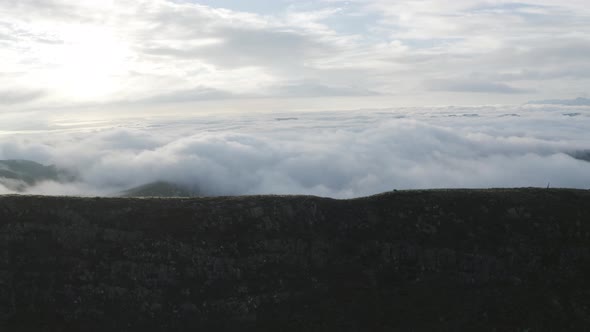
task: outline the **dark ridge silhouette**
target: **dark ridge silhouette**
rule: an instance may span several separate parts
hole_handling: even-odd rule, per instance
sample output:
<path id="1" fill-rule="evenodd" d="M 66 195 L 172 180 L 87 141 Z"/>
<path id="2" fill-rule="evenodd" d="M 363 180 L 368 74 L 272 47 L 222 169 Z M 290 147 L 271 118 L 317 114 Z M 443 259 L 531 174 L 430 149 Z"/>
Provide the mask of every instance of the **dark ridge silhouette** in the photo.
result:
<path id="1" fill-rule="evenodd" d="M 494 190 L 457 190 L 401 191 L 352 200 L 338 200 L 306 196 L 270 196 L 186 198 L 86 198 L 23 196 L 0 196 L 0 331 L 479 331 L 583 331 L 590 327 L 590 191 L 558 189 L 498 189 Z"/>
<path id="2" fill-rule="evenodd" d="M 192 190 L 183 186 L 168 182 L 162 181 L 157 181 L 129 189 L 119 194 L 118 196 L 127 197 L 194 197 L 203 196 L 196 190 Z"/>
<path id="3" fill-rule="evenodd" d="M 590 162 L 590 149 L 586 150 L 580 150 L 569 153 L 569 155 L 576 159 L 584 161 Z"/>

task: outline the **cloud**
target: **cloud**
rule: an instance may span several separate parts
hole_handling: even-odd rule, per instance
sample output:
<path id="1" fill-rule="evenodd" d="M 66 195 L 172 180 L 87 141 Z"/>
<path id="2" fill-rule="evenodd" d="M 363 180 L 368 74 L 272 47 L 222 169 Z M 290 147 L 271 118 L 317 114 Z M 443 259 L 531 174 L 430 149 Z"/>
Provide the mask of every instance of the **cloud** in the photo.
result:
<path id="1" fill-rule="evenodd" d="M 131 100 L 142 100 L 146 106 L 183 101 L 226 99 L 239 106 L 241 97 L 261 96 L 280 99 L 286 95 L 301 98 L 331 97 L 348 93 L 362 99 L 378 94 L 394 96 L 411 95 L 422 100 L 431 100 L 436 94 L 471 103 L 474 92 L 492 92 L 496 103 L 510 103 L 542 98 L 550 93 L 557 98 L 571 98 L 582 94 L 589 83 L 587 59 L 590 32 L 587 5 L 584 1 L 537 0 L 524 2 L 471 0 L 457 0 L 450 4 L 435 0 L 386 0 L 249 2 L 245 4 L 229 1 L 123 0 L 119 1 L 71 0 L 7 0 L 0 3 L 0 71 L 15 74 L 0 76 L 0 85 L 7 87 L 20 87 L 24 91 L 43 91 L 43 99 L 30 95 L 9 95 L 13 109 L 59 109 L 98 103 L 105 107 Z M 441 82 L 450 78 L 471 78 L 463 81 Z"/>
<path id="2" fill-rule="evenodd" d="M 234 95 L 228 92 L 206 87 L 196 87 L 190 90 L 174 91 L 169 93 L 161 94 L 145 98 L 146 99 L 135 101 L 142 103 L 169 103 L 186 102 L 202 100 L 223 99 L 227 99 L 235 97 Z"/>
<path id="3" fill-rule="evenodd" d="M 490 81 L 453 79 L 454 80 L 434 80 L 427 83 L 432 91 L 445 91 L 464 92 L 485 93 L 508 94 L 513 94 L 530 93 L 531 90 L 516 88 L 503 83 L 489 82 Z"/>
<path id="4" fill-rule="evenodd" d="M 586 98 L 579 97 L 575 99 L 561 100 L 545 100 L 533 101 L 529 101 L 528 104 L 542 104 L 553 105 L 574 106 L 590 106 L 590 99 Z"/>
<path id="5" fill-rule="evenodd" d="M 178 47 L 170 46 L 148 47 L 144 50 L 147 54 L 158 55 L 188 59 L 193 58 L 200 59 L 208 63 L 227 68 L 255 66 L 301 66 L 303 62 L 308 61 L 318 56 L 326 56 L 335 50 L 333 46 L 315 39 L 313 35 L 307 35 L 301 32 L 263 29 L 224 27 L 209 33 L 214 40 L 191 47 L 182 44 Z"/>
<path id="6" fill-rule="evenodd" d="M 0 90 L 0 105 L 8 105 L 24 103 L 30 102 L 38 99 L 44 96 L 45 92 L 41 90 L 35 90 L 31 91 L 23 90 Z"/>
<path id="7" fill-rule="evenodd" d="M 395 188 L 522 185 L 586 186 L 588 162 L 570 157 L 588 149 L 588 110 L 582 104 L 500 107 L 392 109 L 381 112 L 320 113 L 286 114 L 297 121 L 275 121 L 283 109 L 362 107 L 395 104 L 452 104 L 513 103 L 554 98 L 559 101 L 586 95 L 590 80 L 587 55 L 590 51 L 590 10 L 586 0 L 487 1 L 483 0 L 404 0 L 228 1 L 125 0 L 114 1 L 82 0 L 8 0 L 0 2 L 0 157 L 31 159 L 77 170 L 81 175 L 80 183 L 40 183 L 30 192 L 51 193 L 107 194 L 158 179 L 200 186 L 211 194 L 308 193 L 338 197 L 353 197 Z M 232 116 L 214 115 L 211 107 L 222 104 L 219 109 L 241 110 Z M 248 114 L 262 108 L 274 110 L 270 116 Z M 153 120 L 113 120 L 135 116 L 145 118 L 148 114 Z M 188 109 L 192 116 L 178 117 Z"/>
<path id="8" fill-rule="evenodd" d="M 361 87 L 347 86 L 328 86 L 313 82 L 314 81 L 304 81 L 302 82 L 294 82 L 276 86 L 271 88 L 270 94 L 283 97 L 311 97 L 334 96 L 374 96 L 379 95 L 379 93 L 365 89 Z"/>
<path id="9" fill-rule="evenodd" d="M 581 115 L 574 118 L 562 115 L 560 106 L 529 106 L 518 107 L 466 107 L 389 109 L 373 111 L 303 113 L 284 114 L 298 119 L 291 121 L 275 121 L 280 114 L 194 116 L 154 121 L 134 119 L 112 123 L 111 128 L 81 128 L 75 131 L 56 132 L 51 135 L 30 133 L 12 137 L 0 136 L 0 158 L 30 159 L 72 170 L 79 174 L 78 182 L 64 184 L 45 182 L 29 189 L 29 193 L 93 195 L 110 195 L 141 184 L 162 180 L 200 189 L 204 193 L 214 195 L 247 194 L 310 194 L 342 198 L 363 196 L 394 189 L 469 187 L 473 188 L 500 187 L 543 186 L 590 188 L 590 162 L 572 157 L 577 151 L 588 151 L 590 116 L 584 106 L 575 110 Z"/>

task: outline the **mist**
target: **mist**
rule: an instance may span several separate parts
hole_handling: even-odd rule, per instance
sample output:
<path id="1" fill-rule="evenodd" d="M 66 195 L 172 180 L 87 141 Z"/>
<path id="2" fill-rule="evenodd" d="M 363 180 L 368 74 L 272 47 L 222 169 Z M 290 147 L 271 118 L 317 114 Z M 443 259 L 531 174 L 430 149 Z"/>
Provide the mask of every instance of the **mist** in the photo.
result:
<path id="1" fill-rule="evenodd" d="M 163 120 L 126 119 L 115 122 L 91 122 L 53 125 L 49 122 L 43 127 L 0 136 L 0 159 L 24 159 L 55 166 L 76 175 L 74 182 L 44 181 L 28 186 L 20 193 L 53 195 L 112 196 L 132 187 L 156 181 L 166 181 L 186 187 L 196 188 L 205 195 L 304 194 L 341 198 L 359 197 L 397 189 L 443 188 L 546 187 L 590 188 L 590 162 L 572 157 L 590 148 L 590 108 L 582 107 L 524 105 L 509 106 L 404 108 L 339 112 L 287 113 L 236 115 L 190 115 Z M 0 193 L 15 193 L 9 187 L 0 184 Z"/>

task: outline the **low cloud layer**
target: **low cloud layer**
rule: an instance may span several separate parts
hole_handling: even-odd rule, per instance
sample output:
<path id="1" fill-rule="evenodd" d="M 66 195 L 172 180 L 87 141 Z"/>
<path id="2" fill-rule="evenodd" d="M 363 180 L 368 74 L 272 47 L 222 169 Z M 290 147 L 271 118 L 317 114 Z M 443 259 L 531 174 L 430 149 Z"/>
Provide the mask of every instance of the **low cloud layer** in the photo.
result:
<path id="1" fill-rule="evenodd" d="M 370 111 L 207 116 L 187 116 L 154 121 L 131 119 L 108 123 L 100 122 L 47 124 L 46 128 L 0 135 L 0 159 L 26 159 L 57 166 L 78 174 L 78 180 L 72 183 L 43 182 L 27 189 L 26 193 L 70 195 L 112 195 L 134 186 L 161 180 L 192 187 L 211 195 L 250 194 L 309 194 L 342 198 L 363 196 L 395 189 L 470 187 L 475 188 L 537 186 L 590 188 L 590 162 L 571 157 L 577 151 L 590 150 L 590 111 L 589 107 L 541 106 L 528 105 L 520 107 L 460 107 L 391 109 Z M 6 187 L 0 186 L 0 193 L 11 192 Z"/>

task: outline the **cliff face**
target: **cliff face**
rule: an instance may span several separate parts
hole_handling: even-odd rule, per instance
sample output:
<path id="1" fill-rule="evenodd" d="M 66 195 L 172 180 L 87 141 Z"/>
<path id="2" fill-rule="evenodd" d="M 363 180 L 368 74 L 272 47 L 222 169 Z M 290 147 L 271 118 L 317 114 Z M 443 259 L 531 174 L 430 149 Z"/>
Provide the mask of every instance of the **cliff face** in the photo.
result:
<path id="1" fill-rule="evenodd" d="M 583 330 L 590 326 L 590 190 L 517 189 L 513 190 L 471 190 L 394 192 L 356 200 L 269 196 L 225 198 L 158 199 L 0 196 L 0 329 L 8 331 L 141 331 L 212 330 L 326 331 L 415 330 Z"/>

